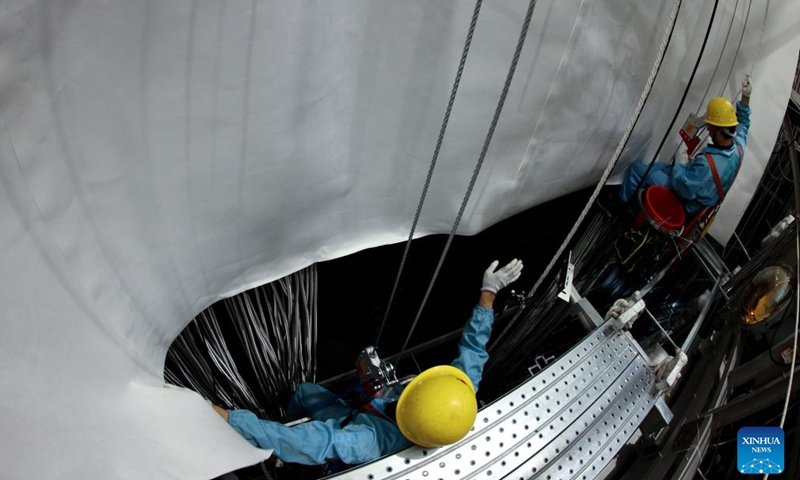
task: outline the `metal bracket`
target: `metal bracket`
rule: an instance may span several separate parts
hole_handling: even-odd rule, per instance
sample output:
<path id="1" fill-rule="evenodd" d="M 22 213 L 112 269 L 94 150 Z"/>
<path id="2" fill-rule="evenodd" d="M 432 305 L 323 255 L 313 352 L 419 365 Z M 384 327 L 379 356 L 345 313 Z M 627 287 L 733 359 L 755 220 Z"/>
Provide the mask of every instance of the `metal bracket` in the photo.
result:
<path id="1" fill-rule="evenodd" d="M 573 282 L 574 270 L 575 266 L 572 264 L 571 259 L 572 251 L 570 251 L 567 261 L 567 266 L 564 284 L 563 289 L 559 293 L 557 297 L 565 301 L 570 302 L 573 289 Z"/>
<path id="2" fill-rule="evenodd" d="M 535 358 L 535 364 L 528 368 L 528 370 L 532 377 L 535 376 L 556 358 L 553 356 L 546 357 L 538 354 Z"/>

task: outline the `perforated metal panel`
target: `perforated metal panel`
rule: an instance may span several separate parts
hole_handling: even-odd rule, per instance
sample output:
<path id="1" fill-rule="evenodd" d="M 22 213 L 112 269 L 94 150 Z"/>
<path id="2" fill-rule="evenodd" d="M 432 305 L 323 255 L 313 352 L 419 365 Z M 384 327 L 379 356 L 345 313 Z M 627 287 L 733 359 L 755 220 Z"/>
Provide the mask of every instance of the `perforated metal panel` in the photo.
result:
<path id="1" fill-rule="evenodd" d="M 411 448 L 336 476 L 338 480 L 418 479 L 422 480 L 511 478 L 578 479 L 593 479 L 613 458 L 635 431 L 658 398 L 649 393 L 654 376 L 641 349 L 629 334 L 614 331 L 608 323 L 596 330 L 561 358 L 524 384 L 480 411 L 470 434 L 458 444 L 438 449 Z"/>

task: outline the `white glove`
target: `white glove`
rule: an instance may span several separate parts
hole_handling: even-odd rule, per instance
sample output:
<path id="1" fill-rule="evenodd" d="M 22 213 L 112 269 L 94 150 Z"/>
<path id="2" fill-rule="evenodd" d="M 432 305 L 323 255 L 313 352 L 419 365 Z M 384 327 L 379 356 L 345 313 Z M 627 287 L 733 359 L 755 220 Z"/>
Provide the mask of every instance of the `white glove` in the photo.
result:
<path id="1" fill-rule="evenodd" d="M 761 244 L 763 248 L 778 239 L 783 233 L 787 229 L 792 225 L 795 220 L 794 216 L 790 214 L 775 226 L 773 227 L 768 235 L 762 239 Z"/>
<path id="2" fill-rule="evenodd" d="M 676 163 L 681 164 L 687 164 L 689 161 L 689 156 L 687 148 L 685 143 L 681 142 L 674 158 L 675 158 Z"/>
<path id="3" fill-rule="evenodd" d="M 742 82 L 742 96 L 749 97 L 751 96 L 752 90 L 752 83 L 749 75 L 748 76 L 747 74 Z"/>
<path id="4" fill-rule="evenodd" d="M 496 293 L 516 280 L 520 277 L 523 266 L 522 260 L 514 259 L 499 270 L 495 270 L 499 264 L 498 260 L 493 261 L 485 272 L 483 279 L 482 289 L 496 294 Z"/>
<path id="5" fill-rule="evenodd" d="M 617 299 L 612 306 L 608 311 L 605 316 L 605 321 L 613 318 L 619 318 L 625 310 L 626 311 L 630 306 L 629 302 L 625 299 Z"/>

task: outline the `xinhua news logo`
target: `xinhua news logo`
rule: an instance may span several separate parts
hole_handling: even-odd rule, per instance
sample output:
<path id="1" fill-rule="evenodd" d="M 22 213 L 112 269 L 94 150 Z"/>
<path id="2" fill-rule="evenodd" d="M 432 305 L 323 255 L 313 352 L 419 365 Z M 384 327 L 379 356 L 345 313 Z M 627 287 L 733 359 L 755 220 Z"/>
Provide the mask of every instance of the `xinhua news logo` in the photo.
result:
<path id="1" fill-rule="evenodd" d="M 740 474 L 781 474 L 785 468 L 784 457 L 784 431 L 779 427 L 742 427 L 738 433 L 738 463 Z"/>

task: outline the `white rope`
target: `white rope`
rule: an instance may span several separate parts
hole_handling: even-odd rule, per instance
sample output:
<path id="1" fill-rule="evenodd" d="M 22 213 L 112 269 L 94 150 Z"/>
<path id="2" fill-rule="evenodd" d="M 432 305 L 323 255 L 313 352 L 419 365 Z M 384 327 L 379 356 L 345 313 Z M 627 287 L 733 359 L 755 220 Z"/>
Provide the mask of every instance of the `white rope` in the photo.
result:
<path id="1" fill-rule="evenodd" d="M 682 0 L 675 0 L 673 8 L 658 53 L 643 91 L 629 123 L 617 147 L 615 152 L 598 182 L 592 195 L 585 205 L 583 210 L 562 244 L 528 294 L 528 298 L 532 297 L 541 285 L 570 242 L 585 218 L 617 162 L 631 134 L 644 106 L 660 67 L 675 24 Z M 503 338 L 515 321 L 516 317 L 508 323 L 498 339 Z"/>
<path id="2" fill-rule="evenodd" d="M 430 165 L 408 237 L 395 280 L 379 331 L 375 341 L 375 347 L 379 346 L 381 338 L 397 293 L 401 278 L 423 207 L 441 149 L 462 76 L 481 9 L 482 0 L 477 0 L 466 39 L 461 58 L 452 89 Z"/>

